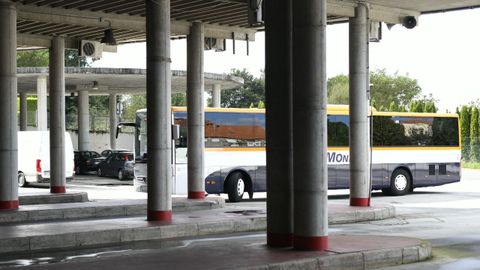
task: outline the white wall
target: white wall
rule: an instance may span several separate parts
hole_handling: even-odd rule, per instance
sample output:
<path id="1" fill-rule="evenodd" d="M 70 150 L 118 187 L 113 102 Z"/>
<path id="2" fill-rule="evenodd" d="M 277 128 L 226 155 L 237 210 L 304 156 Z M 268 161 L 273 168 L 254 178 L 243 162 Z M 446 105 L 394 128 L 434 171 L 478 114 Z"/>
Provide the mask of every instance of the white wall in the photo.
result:
<path id="1" fill-rule="evenodd" d="M 96 151 L 100 153 L 102 151 L 110 148 L 110 133 L 90 133 L 90 150 Z M 134 151 L 134 134 L 120 133 L 117 139 L 117 149 L 126 149 Z M 78 133 L 69 131 L 71 136 L 73 145 L 75 150 L 78 150 Z"/>

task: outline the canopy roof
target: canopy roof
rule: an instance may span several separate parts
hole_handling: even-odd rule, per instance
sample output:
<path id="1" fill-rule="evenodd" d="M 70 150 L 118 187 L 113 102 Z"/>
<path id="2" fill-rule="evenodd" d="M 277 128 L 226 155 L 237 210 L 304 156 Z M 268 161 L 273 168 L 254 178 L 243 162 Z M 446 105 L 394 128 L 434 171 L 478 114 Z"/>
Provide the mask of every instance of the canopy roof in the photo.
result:
<path id="1" fill-rule="evenodd" d="M 145 0 L 12 0 L 16 5 L 18 12 L 18 36 L 19 46 L 36 47 L 49 47 L 52 35 L 61 35 L 67 37 L 67 47 L 77 48 L 80 40 L 101 40 L 104 30 L 112 28 L 116 39 L 120 43 L 136 42 L 145 40 Z M 198 21 L 205 23 L 205 37 L 245 40 L 254 40 L 255 32 L 264 28 L 260 25 L 249 27 L 248 16 L 249 0 L 171 0 L 172 38 L 183 37 L 188 34 L 191 22 Z M 480 6 L 480 0 L 366 0 L 370 5 L 370 16 L 372 20 L 390 23 L 401 23 L 405 16 L 418 16 L 424 13 L 439 12 L 467 8 L 475 8 Z M 328 0 L 327 10 L 329 22 L 344 22 L 354 15 L 354 8 L 358 2 L 354 0 Z"/>

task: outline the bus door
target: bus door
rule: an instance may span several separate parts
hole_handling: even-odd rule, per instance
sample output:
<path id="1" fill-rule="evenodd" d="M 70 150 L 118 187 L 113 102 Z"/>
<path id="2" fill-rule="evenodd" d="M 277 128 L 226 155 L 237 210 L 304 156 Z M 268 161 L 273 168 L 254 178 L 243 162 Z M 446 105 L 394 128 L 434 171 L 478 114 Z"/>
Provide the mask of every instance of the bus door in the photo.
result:
<path id="1" fill-rule="evenodd" d="M 187 153 L 187 147 L 178 147 L 172 146 L 174 147 L 175 159 L 171 159 L 174 161 L 172 165 L 173 173 L 173 194 L 186 194 L 188 189 L 188 184 Z"/>
<path id="2" fill-rule="evenodd" d="M 172 143 L 171 147 L 172 151 L 172 177 L 173 182 L 172 193 L 175 194 L 187 194 L 188 186 L 188 178 L 187 171 L 188 173 L 187 164 L 187 155 L 186 140 L 181 136 L 180 131 L 180 125 L 175 124 L 174 119 L 172 115 L 172 132 Z"/>

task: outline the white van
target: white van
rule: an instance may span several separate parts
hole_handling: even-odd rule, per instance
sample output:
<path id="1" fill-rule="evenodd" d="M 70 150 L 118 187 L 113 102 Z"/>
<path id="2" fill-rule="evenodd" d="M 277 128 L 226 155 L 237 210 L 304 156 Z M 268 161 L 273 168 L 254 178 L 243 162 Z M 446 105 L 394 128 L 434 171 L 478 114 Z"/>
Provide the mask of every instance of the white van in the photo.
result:
<path id="1" fill-rule="evenodd" d="M 18 131 L 18 181 L 20 186 L 24 186 L 31 182 L 50 182 L 50 144 L 49 131 Z M 74 151 L 72 141 L 69 133 L 65 132 L 65 159 L 66 179 L 73 178 L 74 170 Z"/>

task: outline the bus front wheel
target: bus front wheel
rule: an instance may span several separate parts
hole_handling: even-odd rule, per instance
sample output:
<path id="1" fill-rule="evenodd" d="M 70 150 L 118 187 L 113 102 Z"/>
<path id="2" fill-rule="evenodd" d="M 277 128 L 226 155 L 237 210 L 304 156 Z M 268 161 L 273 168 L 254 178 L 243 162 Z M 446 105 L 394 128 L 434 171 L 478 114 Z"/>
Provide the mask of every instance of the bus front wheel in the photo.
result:
<path id="1" fill-rule="evenodd" d="M 408 171 L 400 168 L 401 169 L 396 169 L 392 174 L 391 180 L 390 183 L 390 187 L 388 190 L 390 194 L 395 196 L 404 195 L 408 193 L 411 187 L 412 183 L 411 177 Z"/>
<path id="2" fill-rule="evenodd" d="M 24 174 L 25 173 L 19 172 L 18 175 L 18 184 L 20 187 L 24 187 L 27 186 L 28 182 L 27 184 L 26 178 Z"/>
<path id="3" fill-rule="evenodd" d="M 228 177 L 228 181 L 226 186 L 226 190 L 228 194 L 229 200 L 231 202 L 237 202 L 241 201 L 244 194 L 246 185 L 246 181 L 244 175 L 240 172 L 234 172 Z"/>

